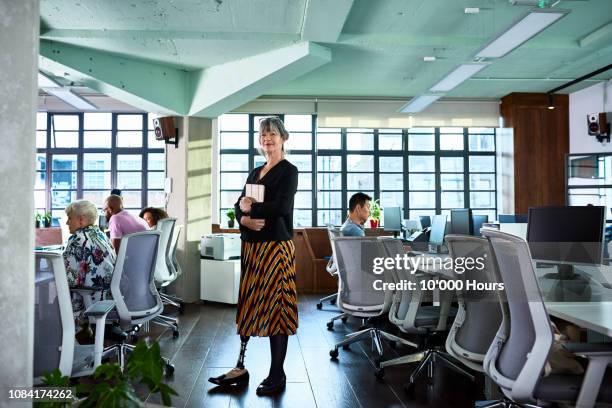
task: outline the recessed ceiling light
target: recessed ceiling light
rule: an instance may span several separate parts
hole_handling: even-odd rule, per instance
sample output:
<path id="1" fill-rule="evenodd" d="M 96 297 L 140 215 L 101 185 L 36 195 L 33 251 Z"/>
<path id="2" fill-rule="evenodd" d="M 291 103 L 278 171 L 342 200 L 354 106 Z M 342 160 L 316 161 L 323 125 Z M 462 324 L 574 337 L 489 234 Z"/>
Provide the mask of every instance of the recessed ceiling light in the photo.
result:
<path id="1" fill-rule="evenodd" d="M 477 14 L 480 12 L 480 8 L 478 7 L 467 7 L 464 9 L 464 13 L 467 14 Z"/>
<path id="2" fill-rule="evenodd" d="M 427 56 L 423 57 L 423 59 L 425 62 L 432 62 L 436 61 L 436 57 L 434 56 Z"/>
<path id="3" fill-rule="evenodd" d="M 489 65 L 488 63 L 472 63 L 468 64 L 461 64 L 436 84 L 430 88 L 430 92 L 448 92 Z"/>
<path id="4" fill-rule="evenodd" d="M 413 98 L 406 104 L 402 106 L 399 110 L 399 112 L 406 113 L 416 113 L 420 112 L 426 108 L 434 102 L 443 96 L 441 93 L 437 95 L 421 95 Z"/>

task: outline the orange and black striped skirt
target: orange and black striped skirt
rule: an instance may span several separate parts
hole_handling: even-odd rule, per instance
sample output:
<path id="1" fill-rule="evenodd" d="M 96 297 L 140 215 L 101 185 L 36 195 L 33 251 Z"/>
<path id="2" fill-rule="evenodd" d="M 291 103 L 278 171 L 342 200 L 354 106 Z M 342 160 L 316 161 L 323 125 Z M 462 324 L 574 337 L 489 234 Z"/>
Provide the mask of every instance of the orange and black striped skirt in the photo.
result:
<path id="1" fill-rule="evenodd" d="M 270 336 L 279 334 L 292 335 L 296 333 L 298 325 L 297 294 L 295 279 L 296 274 L 295 263 L 295 249 L 293 241 L 251 242 L 242 241 L 241 254 L 241 275 L 236 320 L 238 334 L 246 336 Z"/>

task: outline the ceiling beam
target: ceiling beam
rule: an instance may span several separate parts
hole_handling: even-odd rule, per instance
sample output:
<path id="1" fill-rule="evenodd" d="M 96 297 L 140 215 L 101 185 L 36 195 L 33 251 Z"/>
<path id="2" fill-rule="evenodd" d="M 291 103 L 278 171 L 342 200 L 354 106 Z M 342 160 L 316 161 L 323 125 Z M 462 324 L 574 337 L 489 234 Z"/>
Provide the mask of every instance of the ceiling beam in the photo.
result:
<path id="1" fill-rule="evenodd" d="M 190 73 L 189 87 L 192 91 L 191 104 L 189 111 L 189 116 L 216 117 L 248 102 L 263 94 L 271 88 L 282 85 L 319 67 L 331 61 L 331 50 L 311 42 L 305 42 L 286 47 L 277 49 L 232 62 L 219 65 L 195 72 Z"/>
<path id="2" fill-rule="evenodd" d="M 326 0 L 306 0 L 304 15 L 301 31 L 301 38 L 305 41 L 312 41 L 332 43 L 337 42 L 352 6 L 354 0 L 336 0 L 332 1 Z"/>
<path id="3" fill-rule="evenodd" d="M 155 63 L 118 56 L 108 53 L 55 42 L 47 40 L 40 40 L 39 67 L 58 76 L 83 85 L 145 111 L 163 114 L 183 115 L 187 113 L 188 103 L 188 98 L 186 85 L 188 77 L 186 71 Z"/>
<path id="4" fill-rule="evenodd" d="M 66 29 L 56 29 L 50 28 L 41 31 L 40 37 L 43 39 L 53 40 L 70 39 L 124 39 L 128 40 L 151 39 L 189 39 L 212 40 L 233 40 L 244 41 L 248 40 L 252 41 L 256 40 L 261 41 L 300 41 L 300 35 L 293 33 L 270 33 L 248 32 L 229 32 L 207 31 L 188 31 L 166 30 L 128 30 Z"/>
<path id="5" fill-rule="evenodd" d="M 594 30 L 585 36 L 579 39 L 578 42 L 579 46 L 582 47 L 588 46 L 594 43 L 604 39 L 609 38 L 612 33 L 612 21 L 611 21 Z"/>

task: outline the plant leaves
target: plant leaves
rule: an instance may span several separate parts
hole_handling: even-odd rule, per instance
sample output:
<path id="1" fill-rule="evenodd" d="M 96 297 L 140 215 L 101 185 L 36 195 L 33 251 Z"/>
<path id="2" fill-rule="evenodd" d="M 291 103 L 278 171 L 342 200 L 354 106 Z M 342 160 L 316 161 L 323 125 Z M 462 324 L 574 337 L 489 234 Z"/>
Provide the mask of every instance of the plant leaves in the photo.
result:
<path id="1" fill-rule="evenodd" d="M 60 370 L 57 368 L 51 372 L 44 375 L 42 380 L 44 385 L 50 387 L 68 387 L 70 384 L 70 380 L 68 376 L 63 376 Z"/>
<path id="2" fill-rule="evenodd" d="M 178 393 L 172 388 L 166 384 L 162 383 L 161 382 L 158 386 L 159 388 L 159 392 L 161 396 L 164 406 L 171 406 L 171 395 L 179 396 L 178 395 Z"/>
<path id="3" fill-rule="evenodd" d="M 164 363 L 162 359 L 159 345 L 156 341 L 149 348 L 144 341 L 138 343 L 133 351 L 126 367 L 126 371 L 129 377 L 133 379 L 139 379 L 148 386 L 150 390 L 161 382 L 163 374 L 163 369 Z"/>

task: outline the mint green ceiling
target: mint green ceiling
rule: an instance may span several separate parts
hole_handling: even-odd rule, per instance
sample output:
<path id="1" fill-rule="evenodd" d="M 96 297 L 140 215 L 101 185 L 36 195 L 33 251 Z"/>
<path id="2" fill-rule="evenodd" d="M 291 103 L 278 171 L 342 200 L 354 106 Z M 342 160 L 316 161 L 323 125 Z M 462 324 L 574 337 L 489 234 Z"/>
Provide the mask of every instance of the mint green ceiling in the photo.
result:
<path id="1" fill-rule="evenodd" d="M 531 6 L 513 5 L 507 0 L 119 0 L 41 0 L 41 69 L 145 109 L 162 112 L 214 116 L 261 95 L 347 96 L 378 97 L 411 97 L 425 92 L 461 62 L 470 62 L 476 51 L 529 10 Z M 505 57 L 491 61 L 491 65 L 445 95 L 454 98 L 499 98 L 511 92 L 543 92 L 612 62 L 612 0 L 562 0 L 554 7 L 572 10 L 568 15 Z M 480 7 L 480 13 L 473 15 L 464 14 L 464 7 Z M 573 91 L 592 85 L 592 80 L 567 89 Z M 436 62 L 423 62 L 423 56 L 436 56 Z M 595 78 L 612 79 L 612 70 Z"/>

